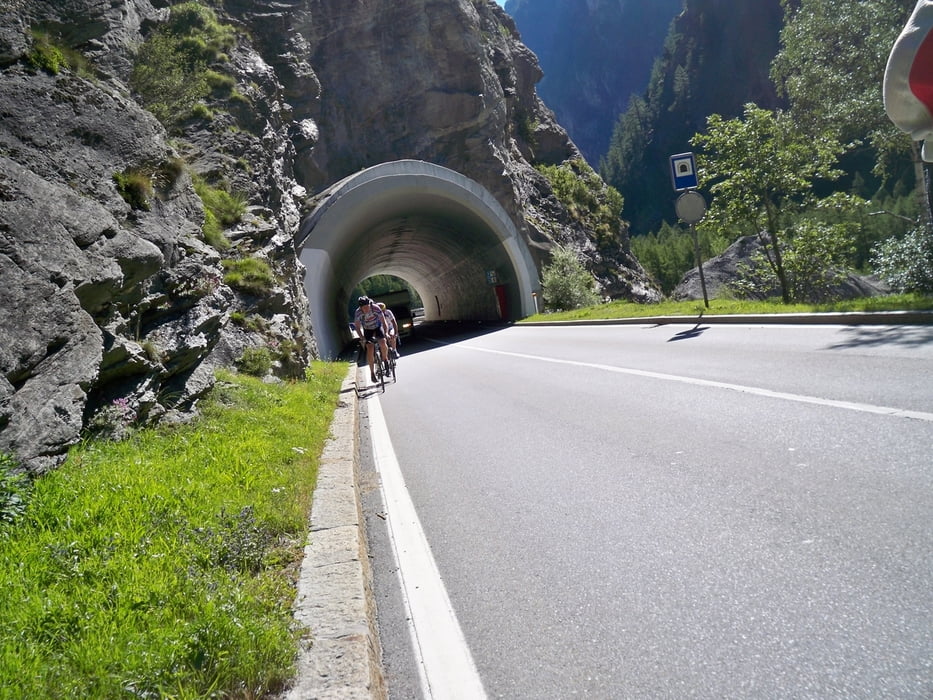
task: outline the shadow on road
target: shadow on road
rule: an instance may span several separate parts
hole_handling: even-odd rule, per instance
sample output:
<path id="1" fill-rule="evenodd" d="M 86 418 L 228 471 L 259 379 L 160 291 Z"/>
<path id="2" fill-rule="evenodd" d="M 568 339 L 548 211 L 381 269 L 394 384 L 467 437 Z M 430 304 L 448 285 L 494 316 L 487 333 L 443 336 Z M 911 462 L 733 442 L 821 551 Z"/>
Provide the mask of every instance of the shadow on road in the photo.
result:
<path id="1" fill-rule="evenodd" d="M 891 345 L 909 347 L 918 347 L 933 343 L 933 326 L 926 326 L 907 325 L 903 326 L 853 326 L 845 328 L 842 332 L 846 336 L 846 340 L 829 346 L 828 349 L 841 349 L 858 347 Z"/>
<path id="2" fill-rule="evenodd" d="M 709 329 L 711 327 L 698 324 L 690 329 L 679 332 L 670 338 L 669 338 L 667 342 L 671 342 L 699 337 L 704 331 Z"/>

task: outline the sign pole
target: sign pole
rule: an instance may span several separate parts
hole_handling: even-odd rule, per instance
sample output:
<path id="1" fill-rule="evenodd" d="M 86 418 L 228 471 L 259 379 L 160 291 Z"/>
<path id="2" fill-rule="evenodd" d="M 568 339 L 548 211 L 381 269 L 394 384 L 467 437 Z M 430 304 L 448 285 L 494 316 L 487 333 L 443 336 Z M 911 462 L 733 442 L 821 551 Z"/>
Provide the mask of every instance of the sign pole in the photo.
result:
<path id="1" fill-rule="evenodd" d="M 691 223 L 689 226 L 694 243 L 695 257 L 698 269 L 705 308 L 709 309 L 709 304 L 702 258 L 695 224 Z"/>

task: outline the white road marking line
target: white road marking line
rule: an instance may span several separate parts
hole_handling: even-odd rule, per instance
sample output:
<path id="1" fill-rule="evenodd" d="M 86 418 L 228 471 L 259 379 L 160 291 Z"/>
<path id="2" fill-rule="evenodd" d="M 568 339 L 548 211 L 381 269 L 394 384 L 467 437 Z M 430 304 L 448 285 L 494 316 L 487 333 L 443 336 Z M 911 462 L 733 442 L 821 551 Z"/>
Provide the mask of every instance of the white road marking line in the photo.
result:
<path id="1" fill-rule="evenodd" d="M 822 398 L 776 391 L 761 388 L 669 374 L 587 362 L 567 360 L 529 354 L 490 349 L 456 343 L 455 347 L 476 351 L 567 365 L 592 368 L 612 372 L 708 387 L 718 388 L 771 398 L 832 407 L 875 414 L 933 422 L 933 413 Z"/>
<path id="2" fill-rule="evenodd" d="M 441 700 L 482 700 L 487 696 L 410 497 L 395 455 L 378 398 L 368 402 L 375 466 L 381 477 L 383 496 L 385 503 L 389 536 L 395 555 L 404 600 L 409 616 L 409 624 L 425 697 Z"/>

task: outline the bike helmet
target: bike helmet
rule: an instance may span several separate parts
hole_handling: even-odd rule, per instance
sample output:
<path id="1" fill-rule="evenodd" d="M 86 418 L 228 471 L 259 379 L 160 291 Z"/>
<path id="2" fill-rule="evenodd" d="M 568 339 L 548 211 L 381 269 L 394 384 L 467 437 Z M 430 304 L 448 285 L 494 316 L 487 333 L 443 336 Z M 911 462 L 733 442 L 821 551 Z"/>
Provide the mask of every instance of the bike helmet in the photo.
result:
<path id="1" fill-rule="evenodd" d="M 372 302 L 371 301 L 367 296 L 359 296 L 357 302 L 358 300 L 358 306 L 362 307 L 368 305 Z"/>

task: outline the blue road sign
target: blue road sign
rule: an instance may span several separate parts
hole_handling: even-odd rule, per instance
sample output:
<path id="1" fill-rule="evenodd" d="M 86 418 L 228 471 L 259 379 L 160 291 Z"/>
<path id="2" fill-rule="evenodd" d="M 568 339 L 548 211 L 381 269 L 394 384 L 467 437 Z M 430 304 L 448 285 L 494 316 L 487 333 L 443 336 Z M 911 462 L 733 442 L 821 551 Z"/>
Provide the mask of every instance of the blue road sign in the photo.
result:
<path id="1" fill-rule="evenodd" d="M 698 182 L 695 161 L 693 153 L 684 153 L 670 156 L 672 180 L 675 191 L 681 191 L 698 188 Z"/>

